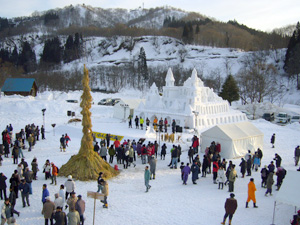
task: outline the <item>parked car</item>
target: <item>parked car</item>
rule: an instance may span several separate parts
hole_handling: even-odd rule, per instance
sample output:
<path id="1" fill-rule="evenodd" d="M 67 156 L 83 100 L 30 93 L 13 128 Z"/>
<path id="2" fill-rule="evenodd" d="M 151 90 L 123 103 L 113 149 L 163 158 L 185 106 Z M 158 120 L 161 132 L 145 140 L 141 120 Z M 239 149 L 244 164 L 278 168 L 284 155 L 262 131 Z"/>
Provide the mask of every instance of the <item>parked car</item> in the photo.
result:
<path id="1" fill-rule="evenodd" d="M 275 122 L 280 123 L 286 123 L 290 122 L 291 118 L 287 113 L 283 112 L 279 112 L 276 116 L 275 118 Z"/>
<path id="2" fill-rule="evenodd" d="M 296 122 L 300 123 L 300 115 L 296 115 L 292 116 L 292 117 L 290 121 L 292 123 Z"/>
<path id="3" fill-rule="evenodd" d="M 248 111 L 244 110 L 240 111 L 245 114 L 248 120 L 253 120 L 253 115 L 251 115 Z"/>
<path id="4" fill-rule="evenodd" d="M 112 101 L 112 99 L 110 98 L 106 98 L 101 100 L 98 102 L 98 105 L 110 105 Z"/>
<path id="5" fill-rule="evenodd" d="M 71 103 L 78 103 L 78 100 L 66 100 L 66 102 Z"/>
<path id="6" fill-rule="evenodd" d="M 268 121 L 274 121 L 275 118 L 274 113 L 268 112 L 269 113 L 264 113 L 262 117 L 264 119 Z"/>

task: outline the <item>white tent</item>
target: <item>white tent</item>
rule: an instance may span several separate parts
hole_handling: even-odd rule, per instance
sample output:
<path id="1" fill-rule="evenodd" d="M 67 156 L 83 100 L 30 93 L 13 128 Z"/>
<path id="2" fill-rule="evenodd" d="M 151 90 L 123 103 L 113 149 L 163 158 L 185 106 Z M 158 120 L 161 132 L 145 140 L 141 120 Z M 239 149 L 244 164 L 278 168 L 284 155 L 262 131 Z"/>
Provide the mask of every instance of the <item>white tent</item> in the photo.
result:
<path id="1" fill-rule="evenodd" d="M 142 101 L 144 104 L 145 100 L 143 99 L 121 99 L 114 107 L 114 112 L 113 117 L 116 118 L 126 120 L 129 116 L 130 115 L 134 115 L 134 109 L 136 109 Z"/>
<path id="2" fill-rule="evenodd" d="M 201 151 L 204 152 L 206 148 L 210 146 L 211 142 L 214 141 L 221 144 L 221 156 L 228 159 L 236 158 L 245 156 L 249 149 L 252 153 L 257 150 L 257 148 L 263 149 L 263 139 L 264 135 L 261 131 L 248 121 L 236 123 L 227 124 L 223 124 L 217 125 L 207 130 L 201 134 Z"/>
<path id="3" fill-rule="evenodd" d="M 299 190 L 300 182 L 300 172 L 296 171 L 287 171 L 287 173 L 279 190 L 275 198 L 274 206 L 273 219 L 273 223 L 274 225 L 276 203 L 282 203 L 297 207 L 300 207 L 300 194 Z"/>

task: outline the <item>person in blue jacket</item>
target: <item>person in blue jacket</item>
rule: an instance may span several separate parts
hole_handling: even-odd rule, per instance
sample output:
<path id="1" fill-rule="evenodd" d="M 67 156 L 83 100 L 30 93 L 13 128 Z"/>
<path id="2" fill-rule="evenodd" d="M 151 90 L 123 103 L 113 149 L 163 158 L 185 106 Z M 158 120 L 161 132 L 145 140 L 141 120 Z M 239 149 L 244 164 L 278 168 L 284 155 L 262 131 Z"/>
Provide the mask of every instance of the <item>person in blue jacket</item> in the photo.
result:
<path id="1" fill-rule="evenodd" d="M 43 186 L 42 199 L 43 205 L 46 201 L 46 197 L 49 196 L 49 192 L 47 188 L 47 184 L 43 184 Z"/>

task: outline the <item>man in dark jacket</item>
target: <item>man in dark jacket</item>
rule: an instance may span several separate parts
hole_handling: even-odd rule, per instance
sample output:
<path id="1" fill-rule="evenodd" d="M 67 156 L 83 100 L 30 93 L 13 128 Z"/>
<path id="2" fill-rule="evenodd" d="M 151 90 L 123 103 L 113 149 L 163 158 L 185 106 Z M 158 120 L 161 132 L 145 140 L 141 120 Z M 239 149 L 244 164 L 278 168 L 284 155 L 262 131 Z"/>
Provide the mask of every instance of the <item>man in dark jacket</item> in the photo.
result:
<path id="1" fill-rule="evenodd" d="M 140 128 L 139 127 L 139 120 L 138 116 L 136 116 L 135 121 L 136 129 Z"/>
<path id="2" fill-rule="evenodd" d="M 177 146 L 174 146 L 174 148 L 171 154 L 172 160 L 172 164 L 170 168 L 173 169 L 173 168 L 177 169 L 178 155 L 178 151 Z"/>
<path id="3" fill-rule="evenodd" d="M 192 174 L 192 180 L 193 184 L 197 184 L 196 181 L 198 178 L 199 170 L 199 166 L 197 165 L 197 161 L 194 160 L 194 162 L 191 168 Z"/>
<path id="4" fill-rule="evenodd" d="M 230 198 L 227 198 L 225 204 L 225 213 L 223 221 L 221 224 L 225 224 L 227 218 L 229 215 L 229 224 L 231 224 L 231 222 L 233 215 L 235 212 L 237 208 L 238 204 L 237 205 L 237 201 L 234 197 L 236 196 L 232 193 L 230 194 Z"/>
<path id="5" fill-rule="evenodd" d="M 275 146 L 275 134 L 274 132 L 271 138 L 270 143 L 272 144 L 272 148 L 276 147 Z"/>
<path id="6" fill-rule="evenodd" d="M 276 157 L 272 160 L 275 160 L 276 168 L 280 167 L 281 166 L 281 162 L 282 160 L 280 156 L 276 153 L 275 156 Z"/>
<path id="7" fill-rule="evenodd" d="M 57 206 L 59 207 L 56 208 L 56 212 L 55 212 L 52 217 L 55 221 L 55 225 L 66 225 L 67 223 L 67 218 L 65 212 L 62 211 L 62 207 Z"/>
<path id="8" fill-rule="evenodd" d="M 28 184 L 27 184 L 25 179 L 23 179 L 21 183 L 20 185 L 19 183 L 19 189 L 21 193 L 22 198 L 23 208 L 26 207 L 25 200 L 26 198 L 26 202 L 28 206 L 30 206 L 29 199 L 29 194 L 30 188 Z"/>
<path id="9" fill-rule="evenodd" d="M 6 183 L 7 177 L 2 173 L 0 173 L 0 194 L 1 200 L 5 199 L 7 198 L 6 191 L 6 187 L 7 187 Z M 3 195 L 2 193 L 3 191 Z"/>

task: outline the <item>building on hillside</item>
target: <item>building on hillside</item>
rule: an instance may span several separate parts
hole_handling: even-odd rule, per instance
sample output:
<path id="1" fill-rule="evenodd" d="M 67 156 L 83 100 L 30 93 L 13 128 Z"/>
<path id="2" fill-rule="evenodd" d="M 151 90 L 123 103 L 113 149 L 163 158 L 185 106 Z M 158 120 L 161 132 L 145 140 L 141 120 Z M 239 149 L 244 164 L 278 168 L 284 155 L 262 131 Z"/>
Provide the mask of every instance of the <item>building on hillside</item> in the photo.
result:
<path id="1" fill-rule="evenodd" d="M 3 86 L 1 90 L 6 95 L 12 95 L 16 94 L 24 96 L 28 96 L 30 95 L 35 97 L 37 94 L 38 89 L 36 84 L 35 79 L 31 78 L 7 78 L 5 81 Z"/>
<path id="2" fill-rule="evenodd" d="M 146 97 L 146 102 L 139 105 L 137 109 L 135 109 L 135 113 L 138 117 L 149 118 L 152 124 L 156 116 L 158 120 L 167 118 L 169 124 L 171 124 L 173 119 L 176 121 L 176 125 L 188 129 L 194 129 L 198 130 L 203 128 L 210 127 L 215 125 L 239 122 L 247 120 L 245 114 L 235 110 L 230 109 L 228 102 L 224 100 L 216 94 L 208 87 L 204 87 L 202 80 L 197 75 L 197 71 L 194 69 L 190 78 L 187 79 L 182 86 L 175 86 L 174 84 L 175 80 L 171 69 L 169 68 L 166 77 L 166 86 L 164 86 L 162 96 L 160 96 L 157 86 L 153 83 Z"/>
<path id="3" fill-rule="evenodd" d="M 125 121 L 126 121 L 130 114 L 132 117 L 135 113 L 134 109 L 135 110 L 138 107 L 141 102 L 145 103 L 145 100 L 143 99 L 122 99 L 114 106 L 114 110 L 113 117 L 116 118 L 121 119 Z"/>

